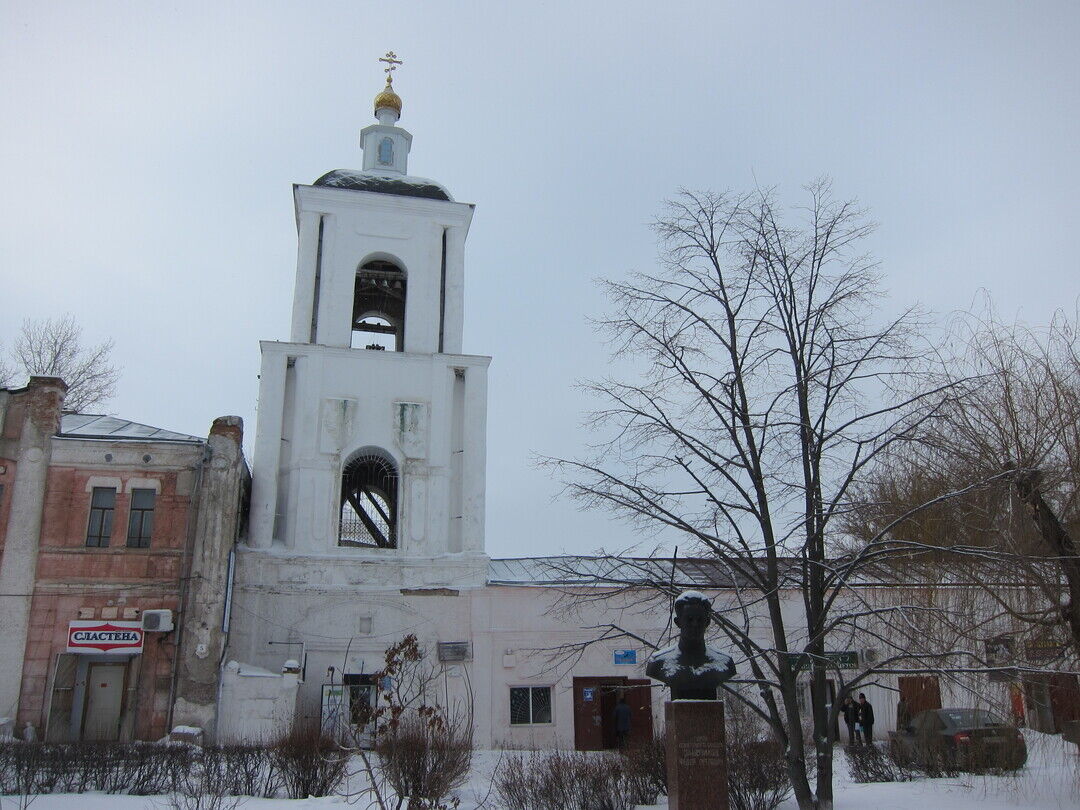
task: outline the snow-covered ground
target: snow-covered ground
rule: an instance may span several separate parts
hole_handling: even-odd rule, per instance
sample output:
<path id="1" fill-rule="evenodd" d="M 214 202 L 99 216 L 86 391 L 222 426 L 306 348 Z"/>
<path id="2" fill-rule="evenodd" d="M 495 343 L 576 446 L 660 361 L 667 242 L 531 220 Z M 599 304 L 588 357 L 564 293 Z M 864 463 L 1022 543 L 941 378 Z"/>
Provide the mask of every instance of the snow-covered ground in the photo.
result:
<path id="1" fill-rule="evenodd" d="M 1063 742 L 1057 737 L 1026 731 L 1029 753 L 1027 766 L 1015 776 L 964 775 L 958 778 L 924 779 L 903 783 L 859 784 L 851 782 L 843 753 L 837 751 L 835 810 L 1080 810 L 1080 761 L 1076 746 Z M 166 797 L 152 797 L 98 794 L 56 794 L 36 797 L 30 806 L 34 810 L 171 810 Z M 473 776 L 458 793 L 461 800 L 460 810 L 496 810 L 491 775 L 500 758 L 499 751 L 482 751 L 477 753 Z M 333 808 L 366 810 L 367 802 L 335 796 L 294 801 L 282 799 L 245 799 L 241 805 L 244 810 L 329 810 Z M 15 797 L 0 797 L 0 810 L 18 807 Z M 789 799 L 777 810 L 796 810 L 795 799 Z M 666 808 L 665 802 L 653 808 Z"/>

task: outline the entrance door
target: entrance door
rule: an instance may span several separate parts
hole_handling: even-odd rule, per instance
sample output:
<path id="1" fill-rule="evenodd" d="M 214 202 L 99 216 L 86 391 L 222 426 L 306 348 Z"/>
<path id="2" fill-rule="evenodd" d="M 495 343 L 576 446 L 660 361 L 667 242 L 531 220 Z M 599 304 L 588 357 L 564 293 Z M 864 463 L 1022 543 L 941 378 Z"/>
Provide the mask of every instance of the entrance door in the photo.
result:
<path id="1" fill-rule="evenodd" d="M 631 728 L 628 738 L 628 746 L 651 744 L 653 735 L 652 708 L 652 682 L 647 679 L 627 679 L 626 684 L 625 697 L 631 709 Z"/>
<path id="2" fill-rule="evenodd" d="M 1033 730 L 1053 734 L 1055 725 L 1053 713 L 1051 708 L 1048 678 L 1042 674 L 1033 674 L 1025 679 L 1023 684 L 1027 707 L 1028 724 Z"/>
<path id="3" fill-rule="evenodd" d="M 125 678 L 127 666 L 123 663 L 90 664 L 88 672 L 86 688 L 86 708 L 84 713 L 82 739 L 90 741 L 116 741 L 119 737 Z"/>
<path id="4" fill-rule="evenodd" d="M 1080 721 L 1080 686 L 1076 675 L 1068 673 L 1053 673 L 1049 679 L 1049 700 L 1053 717 L 1053 733 L 1061 733 L 1067 721 Z"/>
<path id="5" fill-rule="evenodd" d="M 899 696 L 899 704 L 897 710 L 897 729 L 902 728 L 916 715 L 923 711 L 942 708 L 940 688 L 937 676 L 906 676 L 898 678 Z"/>
<path id="6" fill-rule="evenodd" d="M 625 697 L 631 709 L 631 729 L 628 739 L 630 746 L 652 739 L 652 713 L 650 680 L 632 680 L 618 676 L 574 678 L 574 701 L 575 745 L 578 750 L 603 750 L 615 748 L 617 744 L 614 711 L 620 696 Z"/>

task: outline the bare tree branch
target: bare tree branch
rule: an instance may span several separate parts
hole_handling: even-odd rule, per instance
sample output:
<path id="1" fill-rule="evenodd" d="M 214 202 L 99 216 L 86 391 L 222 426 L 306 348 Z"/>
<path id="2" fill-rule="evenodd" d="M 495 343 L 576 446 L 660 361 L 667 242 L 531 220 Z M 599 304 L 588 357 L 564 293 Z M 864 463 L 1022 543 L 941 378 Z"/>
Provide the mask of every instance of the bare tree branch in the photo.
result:
<path id="1" fill-rule="evenodd" d="M 112 362 L 113 340 L 107 340 L 95 346 L 83 346 L 82 330 L 70 313 L 60 317 L 36 320 L 28 319 L 23 322 L 20 333 L 12 349 L 12 358 L 25 375 L 61 377 L 69 388 L 64 402 L 66 410 L 81 411 L 105 403 L 113 396 L 120 376 L 120 371 Z M 0 384 L 4 384 L 4 367 L 0 365 Z M 16 376 L 8 369 L 8 380 Z"/>

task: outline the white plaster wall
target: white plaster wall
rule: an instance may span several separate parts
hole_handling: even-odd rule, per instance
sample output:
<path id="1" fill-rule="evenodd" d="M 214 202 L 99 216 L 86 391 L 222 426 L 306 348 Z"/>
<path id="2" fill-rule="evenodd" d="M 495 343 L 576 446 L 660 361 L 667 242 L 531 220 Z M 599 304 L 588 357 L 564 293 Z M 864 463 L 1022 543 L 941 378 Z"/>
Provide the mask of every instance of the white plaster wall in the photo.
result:
<path id="1" fill-rule="evenodd" d="M 478 747 L 574 748 L 573 677 L 621 676 L 643 680 L 647 648 L 625 637 L 590 646 L 572 666 L 554 664 L 542 649 L 596 638 L 603 626 L 612 622 L 657 645 L 673 642 L 666 602 L 643 601 L 633 596 L 594 602 L 577 599 L 575 611 L 567 612 L 557 589 L 538 586 L 491 586 L 438 591 L 434 580 L 424 594 L 401 585 L 399 568 L 375 562 L 362 565 L 337 559 L 275 560 L 275 555 L 248 551 L 240 555 L 245 584 L 236 591 L 231 655 L 271 668 L 280 665 L 283 648 L 266 644 L 267 639 L 304 642 L 308 657 L 307 676 L 299 691 L 301 712 L 317 717 L 321 685 L 332 665 L 339 680 L 341 671 L 374 672 L 382 665 L 384 648 L 413 632 L 434 662 L 437 641 L 471 641 L 473 657 L 469 662 L 448 667 L 438 684 L 451 704 L 462 701 L 468 684 L 474 697 L 474 732 Z M 973 675 L 962 682 L 940 677 L 943 705 L 986 707 L 1007 714 L 1007 684 L 989 682 L 985 675 Z M 510 726 L 509 691 L 512 686 L 552 686 L 553 721 L 550 725 Z M 885 674 L 862 688 L 876 712 L 875 736 L 882 738 L 896 726 L 896 676 Z M 791 637 L 798 636 L 798 593 L 785 593 Z M 653 688 L 653 725 L 661 729 L 666 688 Z M 613 664 L 614 649 L 637 648 L 639 664 L 630 666 Z M 750 676 L 748 665 L 719 637 L 711 644 L 734 655 L 740 678 Z M 861 641 L 836 639 L 829 649 L 858 649 Z M 756 640 L 769 648 L 768 630 L 762 621 Z M 729 593 L 711 591 L 707 594 L 719 605 Z M 444 571 L 445 580 L 461 577 L 463 569 Z M 444 561 L 437 567 L 419 566 L 425 572 L 454 566 Z M 463 559 L 447 558 L 462 566 Z"/>
<path id="2" fill-rule="evenodd" d="M 179 469 L 196 467 L 202 458 L 205 442 L 115 441 L 53 436 L 52 441 L 52 466 L 75 466 L 83 470 L 100 470 L 103 476 L 109 476 L 111 470 L 139 468 L 152 472 L 171 472 Z M 128 483 L 128 491 L 134 487 L 160 488 L 160 483 L 155 479 L 143 482 L 134 479 Z M 142 459 L 147 455 L 151 456 L 149 462 Z M 106 454 L 111 456 L 110 460 L 105 459 Z M 190 491 L 178 494 L 190 495 Z"/>
<path id="3" fill-rule="evenodd" d="M 439 351 L 440 304 L 442 297 L 443 234 L 447 233 L 446 296 L 443 311 L 444 351 L 460 351 L 463 324 L 464 246 L 473 210 L 470 204 L 323 187 L 294 186 L 300 240 L 293 317 L 292 340 L 308 341 L 312 307 L 318 306 L 316 343 L 343 348 L 350 346 L 353 292 L 358 266 L 372 258 L 392 259 L 406 271 L 407 283 L 405 330 L 405 351 L 427 353 Z M 322 220 L 321 252 L 318 242 L 318 221 Z"/>
<path id="4" fill-rule="evenodd" d="M 270 741 L 287 731 L 295 715 L 298 690 L 298 676 L 291 673 L 278 673 L 230 660 L 222 672 L 221 688 L 216 743 L 221 744 L 239 742 Z"/>
<path id="5" fill-rule="evenodd" d="M 356 557 L 383 551 L 337 547 L 341 470 L 352 454 L 361 448 L 376 447 L 391 453 L 402 475 L 399 490 L 399 549 L 386 551 L 383 556 L 421 557 L 448 553 L 450 520 L 462 520 L 464 552 L 483 552 L 486 461 L 486 373 L 490 357 L 370 351 L 295 344 L 264 342 L 262 382 L 252 501 L 252 546 L 269 549 L 277 513 L 278 543 L 293 552 L 336 553 Z M 449 515 L 452 399 L 455 369 L 465 370 L 464 457 L 462 468 L 463 516 Z M 396 427 L 402 403 L 417 403 L 423 424 L 405 435 Z M 296 406 L 290 415 L 275 404 L 294 397 Z M 287 389 L 285 368 L 292 362 L 294 392 Z M 283 461 L 282 440 L 288 444 L 288 462 Z"/>

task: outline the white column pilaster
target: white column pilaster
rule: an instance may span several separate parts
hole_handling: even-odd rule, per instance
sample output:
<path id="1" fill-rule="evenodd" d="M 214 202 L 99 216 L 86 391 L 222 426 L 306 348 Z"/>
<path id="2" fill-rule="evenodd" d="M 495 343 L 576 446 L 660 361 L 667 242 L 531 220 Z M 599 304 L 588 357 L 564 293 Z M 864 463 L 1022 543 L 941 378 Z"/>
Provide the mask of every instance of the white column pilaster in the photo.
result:
<path id="1" fill-rule="evenodd" d="M 276 351 L 267 352 L 264 347 L 260 382 L 258 408 L 258 428 L 254 450 L 249 545 L 256 548 L 268 548 L 272 544 L 278 496 L 278 480 L 282 435 L 287 355 Z"/>

